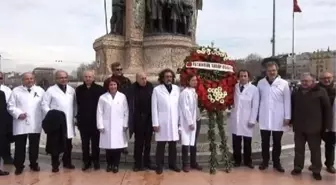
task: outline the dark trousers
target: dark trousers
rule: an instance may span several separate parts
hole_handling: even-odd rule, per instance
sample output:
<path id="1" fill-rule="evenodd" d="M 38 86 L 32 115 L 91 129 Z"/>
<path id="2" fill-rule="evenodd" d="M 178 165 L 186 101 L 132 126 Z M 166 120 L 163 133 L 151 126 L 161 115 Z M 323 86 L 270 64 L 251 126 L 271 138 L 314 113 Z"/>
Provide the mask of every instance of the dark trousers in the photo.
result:
<path id="1" fill-rule="evenodd" d="M 242 140 L 243 142 L 243 150 L 244 164 L 246 164 L 247 165 L 252 163 L 252 159 L 251 156 L 252 152 L 251 143 L 252 139 L 253 138 L 244 136 L 240 136 L 233 134 L 232 133 L 233 151 L 233 157 L 236 164 L 241 164 L 242 158 L 242 152 L 241 154 L 242 148 Z"/>
<path id="2" fill-rule="evenodd" d="M 19 169 L 23 169 L 24 167 L 25 158 L 26 154 L 26 150 L 27 138 L 29 141 L 29 147 L 28 149 L 30 165 L 31 167 L 35 167 L 39 164 L 37 162 L 39 151 L 40 134 L 34 134 L 36 133 L 32 134 L 26 134 L 18 135 L 14 136 L 15 148 L 14 159 L 13 163 L 14 163 L 15 168 Z"/>
<path id="3" fill-rule="evenodd" d="M 334 132 L 327 132 L 323 134 L 323 139 L 325 143 L 325 157 L 326 159 L 325 164 L 327 167 L 331 167 L 334 166 L 335 156 L 335 149 L 336 137 L 336 133 Z"/>
<path id="4" fill-rule="evenodd" d="M 188 158 L 189 149 L 190 151 L 190 164 L 191 166 L 195 166 L 197 164 L 196 160 L 197 146 L 197 141 L 199 134 L 201 125 L 201 121 L 199 120 L 198 122 L 197 120 L 195 142 L 194 146 L 182 146 L 182 162 L 184 166 L 188 164 L 189 162 Z"/>
<path id="5" fill-rule="evenodd" d="M 311 154 L 312 171 L 316 173 L 320 173 L 322 168 L 321 153 L 321 146 L 320 148 L 321 142 L 321 134 L 319 133 L 314 134 L 310 134 L 299 132 L 295 132 L 294 139 L 295 147 L 294 168 L 298 170 L 302 170 L 304 168 L 305 154 L 305 145 L 307 141 Z"/>
<path id="6" fill-rule="evenodd" d="M 0 150 L 2 151 L 2 154 L 4 161 L 11 159 L 11 143 L 8 135 L 9 134 L 5 135 L 1 138 L 3 138 L 2 144 L 3 143 L 1 147 L 0 146 Z"/>
<path id="7" fill-rule="evenodd" d="M 264 164 L 268 164 L 270 157 L 269 151 L 270 147 L 270 139 L 272 135 L 273 142 L 273 146 L 272 155 L 273 165 L 280 165 L 280 164 L 281 146 L 282 148 L 281 142 L 283 134 L 283 131 L 277 131 L 261 130 L 262 149 L 262 154 L 263 162 Z"/>
<path id="8" fill-rule="evenodd" d="M 135 167 L 140 168 L 144 166 L 149 166 L 151 162 L 150 159 L 150 153 L 152 136 L 153 130 L 150 122 L 148 122 L 144 124 L 138 124 L 142 126 L 142 128 L 140 128 L 136 126 L 134 134 L 135 134 L 134 149 L 134 153 Z"/>
<path id="9" fill-rule="evenodd" d="M 168 159 L 169 167 L 175 167 L 176 165 L 177 152 L 176 145 L 176 141 L 168 141 L 170 142 L 164 141 L 159 141 L 157 142 L 156 153 L 156 164 L 158 168 L 162 168 L 164 163 L 164 156 L 166 143 L 170 144 L 169 145 L 168 151 L 169 153 Z"/>
<path id="10" fill-rule="evenodd" d="M 96 129 L 81 129 L 80 132 L 82 144 L 82 157 L 83 163 L 87 165 L 91 164 L 91 162 L 95 163 L 99 163 L 100 150 L 99 145 L 100 132 Z M 91 149 L 91 156 L 90 153 L 90 147 Z"/>
<path id="11" fill-rule="evenodd" d="M 121 155 L 121 153 L 123 149 L 106 149 L 106 157 L 107 165 L 110 166 L 114 166 L 119 167 Z"/>
<path id="12" fill-rule="evenodd" d="M 62 157 L 63 166 L 72 165 L 71 157 L 72 147 L 72 139 L 66 139 L 65 145 L 65 149 Z M 60 164 L 59 157 L 59 155 L 52 155 L 52 167 L 54 168 L 58 168 Z"/>

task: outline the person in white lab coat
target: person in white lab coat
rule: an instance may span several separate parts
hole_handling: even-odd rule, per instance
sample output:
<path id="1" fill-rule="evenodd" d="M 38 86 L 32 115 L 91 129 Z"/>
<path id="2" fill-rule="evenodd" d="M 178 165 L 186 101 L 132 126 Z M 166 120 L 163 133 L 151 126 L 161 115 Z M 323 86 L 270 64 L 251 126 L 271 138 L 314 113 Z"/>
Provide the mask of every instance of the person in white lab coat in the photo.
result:
<path id="1" fill-rule="evenodd" d="M 188 78 L 187 87 L 183 89 L 180 95 L 179 100 L 179 121 L 181 133 L 182 151 L 182 157 L 183 171 L 188 173 L 190 169 L 189 164 L 189 150 L 190 146 L 192 146 L 196 145 L 196 138 L 197 116 L 197 109 L 198 107 L 197 96 L 195 88 L 197 85 L 197 80 L 196 76 L 189 76 Z"/>
<path id="2" fill-rule="evenodd" d="M 260 96 L 259 113 L 258 115 L 262 142 L 262 156 L 263 160 L 259 167 L 260 170 L 264 170 L 268 168 L 269 159 L 270 140 L 271 134 L 273 138 L 273 148 L 272 153 L 273 167 L 279 172 L 283 173 L 285 171 L 280 162 L 281 148 L 281 143 L 283 132 L 288 130 L 291 117 L 291 94 L 288 82 L 280 77 L 278 74 L 278 64 L 274 61 L 266 63 L 266 77 L 259 81 L 257 87 L 258 87 Z"/>
<path id="3" fill-rule="evenodd" d="M 235 86 L 234 97 L 234 106 L 231 112 L 229 120 L 230 130 L 232 134 L 233 150 L 234 165 L 238 168 L 241 164 L 241 160 L 242 140 L 243 140 L 244 165 L 252 169 L 254 168 L 251 157 L 252 152 L 251 145 L 253 134 L 254 127 L 257 121 L 256 121 L 258 113 L 259 101 L 259 95 L 258 88 L 250 83 L 250 73 L 246 70 L 240 70 L 238 73 L 239 84 L 238 82 Z"/>
<path id="4" fill-rule="evenodd" d="M 128 125 L 129 111 L 126 96 L 118 91 L 119 81 L 114 78 L 110 78 L 106 80 L 105 87 L 108 92 L 100 96 L 98 103 L 97 112 L 97 127 L 100 132 L 100 138 L 99 147 L 106 150 L 106 156 L 107 166 L 106 171 L 116 173 L 119 171 L 119 165 L 120 161 L 121 153 L 128 145 L 127 133 Z"/>
<path id="5" fill-rule="evenodd" d="M 3 154 L 4 160 L 4 164 L 11 164 L 13 163 L 13 159 L 11 153 L 11 143 L 13 140 L 12 129 L 8 130 L 7 131 L 5 139 L 3 146 L 1 146 L 0 151 L 1 149 L 4 153 Z M 12 91 L 8 86 L 4 85 L 4 80 L 5 78 L 3 73 L 1 71 L 0 74 L 0 90 L 4 92 L 6 100 L 7 103 L 9 99 Z M 12 128 L 11 123 L 12 125 L 12 119 L 10 119 L 8 124 L 10 125 L 10 128 Z"/>
<path id="6" fill-rule="evenodd" d="M 165 148 L 167 141 L 169 144 L 169 168 L 176 172 L 180 172 L 180 170 L 176 164 L 177 153 L 176 148 L 176 143 L 179 139 L 179 110 L 178 105 L 180 92 L 180 88 L 174 84 L 175 76 L 174 72 L 170 69 L 165 69 L 159 73 L 159 79 L 160 85 L 156 86 L 153 91 L 152 98 L 152 119 L 153 129 L 155 133 L 155 140 L 157 141 L 156 156 L 156 163 L 157 167 L 156 172 L 158 174 L 162 174 L 163 170 L 164 158 L 164 154 Z"/>
<path id="7" fill-rule="evenodd" d="M 69 169 L 73 169 L 76 167 L 72 163 L 71 157 L 72 147 L 72 138 L 75 137 L 75 126 L 74 119 L 77 113 L 75 91 L 68 83 L 68 74 L 64 71 L 60 70 L 55 72 L 56 80 L 56 84 L 48 88 L 42 99 L 41 105 L 44 113 L 46 115 L 48 111 L 53 110 L 58 110 L 64 112 L 66 116 L 67 133 L 67 137 L 65 145 L 65 150 L 62 159 L 63 167 Z M 58 172 L 60 163 L 58 154 L 57 155 L 52 156 L 52 172 Z"/>
<path id="8" fill-rule="evenodd" d="M 14 88 L 8 102 L 8 112 L 12 115 L 13 119 L 13 131 L 15 146 L 14 161 L 14 165 L 16 169 L 14 174 L 18 175 L 23 172 L 26 152 L 26 147 L 27 139 L 29 139 L 29 153 L 30 167 L 32 171 L 40 171 L 40 168 L 37 162 L 39 150 L 40 134 L 42 130 L 42 118 L 43 118 L 41 106 L 41 102 L 44 91 L 41 87 L 35 85 L 35 77 L 31 72 L 23 73 L 23 79 L 22 81 L 23 85 Z"/>

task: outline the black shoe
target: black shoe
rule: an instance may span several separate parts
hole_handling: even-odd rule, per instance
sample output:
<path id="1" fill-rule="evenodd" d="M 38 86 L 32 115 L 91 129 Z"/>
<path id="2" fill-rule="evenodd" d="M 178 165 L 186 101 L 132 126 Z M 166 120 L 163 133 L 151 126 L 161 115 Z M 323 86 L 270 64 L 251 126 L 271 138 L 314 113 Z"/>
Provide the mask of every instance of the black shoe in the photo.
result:
<path id="1" fill-rule="evenodd" d="M 99 162 L 95 162 L 93 166 L 94 168 L 94 170 L 99 170 L 100 169 L 100 165 Z"/>
<path id="2" fill-rule="evenodd" d="M 163 169 L 160 167 L 159 166 L 156 170 L 156 174 L 157 174 L 159 175 L 163 173 Z"/>
<path id="3" fill-rule="evenodd" d="M 182 170 L 184 170 L 182 171 L 188 173 L 190 171 L 190 167 L 186 165 L 187 166 L 183 166 Z"/>
<path id="4" fill-rule="evenodd" d="M 251 163 L 243 165 L 251 169 L 254 169 L 254 165 Z"/>
<path id="5" fill-rule="evenodd" d="M 281 173 L 284 173 L 285 171 L 281 164 L 277 164 L 279 165 L 274 165 L 273 168 L 277 171 Z"/>
<path id="6" fill-rule="evenodd" d="M 146 169 L 151 170 L 155 170 L 156 168 L 156 166 L 149 164 L 148 164 L 143 167 Z"/>
<path id="7" fill-rule="evenodd" d="M 176 166 L 172 166 L 168 168 L 173 171 L 180 173 L 179 172 L 182 170 Z"/>
<path id="8" fill-rule="evenodd" d="M 262 171 L 267 169 L 268 168 L 268 164 L 264 163 L 261 163 L 259 166 L 259 170 L 263 170 Z"/>
<path id="9" fill-rule="evenodd" d="M 52 170 L 53 173 L 55 173 L 59 172 L 59 168 L 57 167 L 53 167 Z"/>
<path id="10" fill-rule="evenodd" d="M 5 176 L 9 175 L 9 172 L 0 170 L 0 176 Z"/>
<path id="11" fill-rule="evenodd" d="M 133 169 L 134 173 L 135 172 L 143 171 L 145 169 L 141 167 L 134 166 Z"/>
<path id="12" fill-rule="evenodd" d="M 23 168 L 17 168 L 15 171 L 15 175 L 19 175 L 23 173 Z"/>
<path id="13" fill-rule="evenodd" d="M 332 173 L 330 174 L 335 174 L 336 173 L 336 169 L 332 166 L 326 168 L 327 172 Z"/>
<path id="14" fill-rule="evenodd" d="M 106 172 L 112 172 L 112 166 L 110 165 L 109 164 L 106 168 Z"/>
<path id="15" fill-rule="evenodd" d="M 291 175 L 296 176 L 296 175 L 300 175 L 302 172 L 302 170 L 295 169 L 291 171 Z"/>
<path id="16" fill-rule="evenodd" d="M 39 172 L 40 170 L 40 168 L 38 164 L 34 165 L 30 165 L 30 169 L 35 172 Z"/>
<path id="17" fill-rule="evenodd" d="M 322 177 L 320 173 L 313 173 L 312 175 L 314 179 L 318 181 L 322 180 Z"/>
<path id="18" fill-rule="evenodd" d="M 192 164 L 191 167 L 190 165 L 191 169 L 199 170 L 197 171 L 202 171 L 203 167 L 202 169 L 202 165 L 201 167 L 198 163 L 194 163 L 196 164 Z"/>
<path id="19" fill-rule="evenodd" d="M 69 169 L 72 170 L 70 169 L 75 169 L 75 166 L 72 164 L 67 164 L 62 166 L 65 167 L 63 168 Z"/>
<path id="20" fill-rule="evenodd" d="M 82 171 L 86 171 L 91 168 L 91 164 L 87 163 L 89 164 L 84 164 L 82 168 Z"/>
<path id="21" fill-rule="evenodd" d="M 3 159 L 5 165 L 12 165 L 14 160 L 13 159 L 11 156 L 9 157 L 7 157 Z"/>
<path id="22" fill-rule="evenodd" d="M 113 174 L 114 173 L 118 173 L 119 171 L 119 170 L 118 166 L 113 166 L 112 169 Z"/>

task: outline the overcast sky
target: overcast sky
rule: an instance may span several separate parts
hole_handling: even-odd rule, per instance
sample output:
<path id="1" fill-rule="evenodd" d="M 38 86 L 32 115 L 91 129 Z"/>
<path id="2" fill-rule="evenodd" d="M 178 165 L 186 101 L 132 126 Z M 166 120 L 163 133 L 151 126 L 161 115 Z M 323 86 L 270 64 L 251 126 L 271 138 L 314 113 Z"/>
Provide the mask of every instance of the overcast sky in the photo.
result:
<path id="1" fill-rule="evenodd" d="M 2 57 L 2 68 L 6 71 L 15 69 L 19 65 L 18 71 L 30 70 L 37 66 L 52 66 L 69 70 L 73 69 L 82 62 L 86 63 L 94 60 L 95 56 L 92 46 L 93 40 L 105 34 L 103 0 L 59 0 L 55 1 L 47 0 L 1 0 L 0 5 L 0 53 Z M 199 12 L 197 35 L 197 42 L 202 45 L 209 45 L 212 41 L 234 58 L 244 58 L 250 53 L 257 53 L 265 57 L 271 55 L 272 17 L 272 0 L 205 0 L 203 10 Z M 313 51 L 317 49 L 336 49 L 336 5 L 336 0 L 297 0 L 303 12 L 295 16 L 296 52 Z M 292 0 L 277 0 L 276 17 L 276 53 L 282 53 L 291 52 L 292 9 Z M 62 60 L 64 63 L 55 63 L 54 60 Z M 110 16 L 111 10 L 109 5 L 108 11 Z"/>

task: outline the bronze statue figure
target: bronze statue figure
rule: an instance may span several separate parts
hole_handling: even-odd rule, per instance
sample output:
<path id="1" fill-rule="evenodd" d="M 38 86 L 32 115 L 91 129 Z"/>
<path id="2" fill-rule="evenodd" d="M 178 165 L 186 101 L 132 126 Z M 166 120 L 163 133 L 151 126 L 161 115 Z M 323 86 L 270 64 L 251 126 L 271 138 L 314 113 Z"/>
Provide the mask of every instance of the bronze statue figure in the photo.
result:
<path id="1" fill-rule="evenodd" d="M 192 31 L 192 20 L 194 11 L 193 10 L 193 5 L 191 4 L 192 2 L 185 0 L 186 1 L 182 1 L 182 5 L 183 9 L 182 15 L 183 19 L 182 20 L 183 25 L 183 34 L 187 35 L 191 35 Z"/>
<path id="2" fill-rule="evenodd" d="M 124 20 L 125 4 L 124 0 L 113 0 L 112 5 L 112 16 L 110 20 L 111 30 L 111 34 L 118 34 L 123 35 Z"/>
<path id="3" fill-rule="evenodd" d="M 146 9 L 149 16 L 149 20 L 150 32 L 163 32 L 163 15 L 162 17 L 163 8 L 166 2 L 165 1 L 167 0 L 147 0 L 146 3 Z M 157 28 L 155 25 L 155 23 L 157 23 Z M 156 28 L 158 29 L 156 31 L 155 27 Z"/>
<path id="4" fill-rule="evenodd" d="M 167 5 L 170 10 L 170 14 L 169 27 L 171 32 L 175 34 L 178 33 L 178 25 L 181 21 L 182 23 L 182 18 L 181 13 L 183 12 L 183 8 L 180 0 L 168 0 L 168 5 Z"/>

